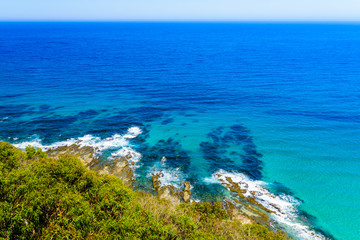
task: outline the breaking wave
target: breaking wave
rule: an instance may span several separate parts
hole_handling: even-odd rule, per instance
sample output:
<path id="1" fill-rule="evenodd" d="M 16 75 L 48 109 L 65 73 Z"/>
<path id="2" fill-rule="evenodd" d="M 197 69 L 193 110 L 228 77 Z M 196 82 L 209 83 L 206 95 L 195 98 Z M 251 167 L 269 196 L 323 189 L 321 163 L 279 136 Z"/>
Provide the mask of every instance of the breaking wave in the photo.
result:
<path id="1" fill-rule="evenodd" d="M 290 234 L 294 236 L 298 239 L 311 240 L 321 240 L 326 239 L 326 237 L 316 232 L 299 219 L 298 205 L 301 203 L 293 197 L 289 195 L 282 194 L 278 195 L 271 193 L 266 187 L 267 183 L 259 180 L 252 180 L 244 174 L 220 170 L 213 174 L 210 178 L 205 178 L 204 181 L 208 183 L 221 183 L 221 181 L 227 182 L 226 177 L 231 177 L 232 181 L 238 183 L 241 188 L 245 190 L 244 196 L 248 197 L 255 196 L 257 202 L 264 206 L 266 208 L 274 212 L 270 215 L 274 220 Z"/>
<path id="2" fill-rule="evenodd" d="M 160 186 L 164 186 L 171 185 L 175 187 L 180 188 L 182 184 L 182 183 L 186 182 L 186 176 L 183 171 L 181 171 L 180 167 L 176 168 L 171 167 L 167 165 L 167 161 L 168 161 L 165 156 L 163 156 L 160 162 L 157 163 L 151 167 L 147 175 L 147 177 L 151 177 L 153 173 L 154 174 L 159 174 L 160 172 Z"/>
<path id="3" fill-rule="evenodd" d="M 25 149 L 29 145 L 30 145 L 36 148 L 40 148 L 44 151 L 62 146 L 69 146 L 73 144 L 77 144 L 81 147 L 87 146 L 91 147 L 95 149 L 97 155 L 100 155 L 104 153 L 104 151 L 111 151 L 111 157 L 124 157 L 130 155 L 133 162 L 137 162 L 141 159 L 142 155 L 134 150 L 130 144 L 130 140 L 137 137 L 143 131 L 138 127 L 130 127 L 125 135 L 115 134 L 110 137 L 104 139 L 90 135 L 86 135 L 82 137 L 76 138 L 71 138 L 64 141 L 61 141 L 46 145 L 43 144 L 41 139 L 37 138 L 30 141 L 26 141 L 18 143 L 13 144 L 16 148 Z"/>

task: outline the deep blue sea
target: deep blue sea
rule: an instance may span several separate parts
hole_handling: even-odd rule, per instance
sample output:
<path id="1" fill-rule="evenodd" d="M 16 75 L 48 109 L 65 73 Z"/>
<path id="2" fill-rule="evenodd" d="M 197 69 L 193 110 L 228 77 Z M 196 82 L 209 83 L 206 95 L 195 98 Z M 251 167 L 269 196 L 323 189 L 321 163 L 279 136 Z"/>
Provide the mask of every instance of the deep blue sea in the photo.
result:
<path id="1" fill-rule="evenodd" d="M 277 204 L 281 211 L 272 217 L 296 239 L 320 239 L 324 237 L 346 240 L 359 240 L 360 229 L 360 24 L 277 24 L 213 23 L 0 23 L 0 140 L 11 142 L 22 148 L 28 144 L 46 148 L 75 142 L 98 147 L 104 159 L 131 153 L 133 155 L 139 188 L 149 189 L 151 174 L 155 169 L 164 173 L 163 183 L 179 184 L 184 181 L 190 181 L 194 200 L 220 200 L 225 197 L 232 197 L 219 182 L 216 173 L 247 181 L 252 189 L 258 191 L 259 200 L 266 204 Z"/>

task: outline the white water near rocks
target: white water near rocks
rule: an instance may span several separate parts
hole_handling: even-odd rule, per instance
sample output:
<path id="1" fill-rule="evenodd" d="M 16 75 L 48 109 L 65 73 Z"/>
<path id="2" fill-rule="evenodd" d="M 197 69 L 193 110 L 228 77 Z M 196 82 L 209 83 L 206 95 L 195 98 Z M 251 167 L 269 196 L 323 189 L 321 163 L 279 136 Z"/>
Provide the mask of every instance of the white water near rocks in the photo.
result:
<path id="1" fill-rule="evenodd" d="M 311 240 L 319 240 L 326 239 L 325 237 L 317 233 L 299 219 L 299 214 L 297 208 L 300 202 L 291 196 L 283 194 L 277 195 L 270 192 L 266 187 L 267 183 L 259 180 L 252 180 L 244 174 L 240 173 L 224 171 L 225 170 L 219 170 L 210 177 L 212 178 L 205 178 L 204 181 L 210 183 L 217 183 L 221 184 L 221 181 L 227 182 L 226 177 L 231 177 L 232 181 L 238 183 L 241 188 L 245 190 L 244 196 L 247 197 L 255 196 L 257 202 L 264 206 L 266 208 L 274 212 L 270 215 L 275 221 L 289 233 L 298 239 Z"/>
<path id="2" fill-rule="evenodd" d="M 73 144 L 77 144 L 81 147 L 87 146 L 91 147 L 95 149 L 97 155 L 101 155 L 104 151 L 109 150 L 113 150 L 110 157 L 120 157 L 131 156 L 131 162 L 138 162 L 141 158 L 141 154 L 135 151 L 132 147 L 129 140 L 135 138 L 142 133 L 141 129 L 138 127 L 132 127 L 128 129 L 126 134 L 122 135 L 118 134 L 114 134 L 113 136 L 103 139 L 90 135 L 86 135 L 82 137 L 76 138 L 72 138 L 65 141 L 56 142 L 52 144 L 48 145 L 44 145 L 40 139 L 36 138 L 32 140 L 19 143 L 13 145 L 18 148 L 23 149 L 30 145 L 36 148 L 40 148 L 46 151 L 47 150 L 56 148 L 62 146 L 69 146 Z"/>

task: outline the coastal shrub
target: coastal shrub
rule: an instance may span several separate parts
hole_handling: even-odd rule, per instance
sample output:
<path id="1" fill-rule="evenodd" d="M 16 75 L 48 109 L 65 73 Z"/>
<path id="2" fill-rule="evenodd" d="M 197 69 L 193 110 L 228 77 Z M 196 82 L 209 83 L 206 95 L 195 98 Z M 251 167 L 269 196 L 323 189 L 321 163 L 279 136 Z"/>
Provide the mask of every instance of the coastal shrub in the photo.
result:
<path id="1" fill-rule="evenodd" d="M 0 142 L 0 172 L 3 174 L 10 171 L 15 168 L 18 168 L 21 160 L 25 158 L 25 154 L 20 150 L 16 148 L 10 144 L 5 142 Z"/>
<path id="2" fill-rule="evenodd" d="M 160 199 L 148 193 L 134 191 L 124 185 L 119 178 L 87 170 L 78 158 L 67 155 L 61 155 L 56 158 L 51 158 L 45 153 L 32 147 L 27 147 L 25 153 L 8 144 L 0 141 L 0 239 L 165 239 L 248 239 L 263 240 L 288 239 L 285 233 L 275 233 L 260 225 L 242 225 L 238 222 L 230 220 L 219 202 L 210 203 L 206 202 L 187 204 L 183 203 L 175 207 L 170 201 Z"/>
<path id="3" fill-rule="evenodd" d="M 214 203 L 206 202 L 196 202 L 191 205 L 193 210 L 201 215 L 200 221 L 201 220 L 205 220 L 209 218 L 214 218 L 225 219 L 229 218 L 229 217 L 225 210 L 220 202 L 212 202 Z"/>
<path id="4" fill-rule="evenodd" d="M 42 158 L 46 157 L 46 153 L 45 153 L 39 148 L 40 149 L 36 149 L 32 146 L 28 145 L 25 149 L 26 154 L 27 158 L 28 159 L 39 158 L 37 157 Z"/>
<path id="5" fill-rule="evenodd" d="M 243 226 L 244 228 L 244 232 L 248 232 L 248 238 L 245 239 L 254 240 L 284 240 L 288 239 L 288 237 L 286 233 L 279 230 L 276 233 L 268 230 L 265 226 L 257 224 L 247 224 Z"/>

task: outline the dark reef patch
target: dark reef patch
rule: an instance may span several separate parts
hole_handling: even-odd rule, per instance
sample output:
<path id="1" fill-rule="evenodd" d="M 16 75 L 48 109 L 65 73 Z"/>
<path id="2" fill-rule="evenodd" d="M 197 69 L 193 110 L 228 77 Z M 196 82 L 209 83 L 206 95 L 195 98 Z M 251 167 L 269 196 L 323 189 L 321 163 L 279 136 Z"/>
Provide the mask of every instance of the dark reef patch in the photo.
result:
<path id="1" fill-rule="evenodd" d="M 90 119 L 98 115 L 100 113 L 96 111 L 91 109 L 91 110 L 84 111 L 79 113 L 77 116 L 78 119 Z"/>
<path id="2" fill-rule="evenodd" d="M 7 95 L 0 95 L 0 99 L 4 99 L 15 98 L 20 97 L 25 95 L 27 94 L 11 94 Z"/>
<path id="3" fill-rule="evenodd" d="M 156 107 L 138 107 L 136 108 L 131 108 L 125 111 L 119 113 L 135 117 L 136 115 L 141 121 L 142 122 L 150 122 L 156 120 L 160 118 L 164 115 L 164 111 L 170 110 Z"/>
<path id="4" fill-rule="evenodd" d="M 234 170 L 246 173 L 250 177 L 253 179 L 262 179 L 262 168 L 263 162 L 259 159 L 263 156 L 258 152 L 250 134 L 250 131 L 241 125 L 234 125 L 227 129 L 223 127 L 219 127 L 207 134 L 209 140 L 201 143 L 200 146 L 204 157 L 210 164 L 211 171 L 214 172 L 219 169 L 230 171 Z"/>
<path id="5" fill-rule="evenodd" d="M 20 117 L 27 116 L 27 117 L 32 115 L 41 114 L 48 113 L 46 114 L 52 113 L 56 110 L 63 107 L 59 107 L 53 108 L 50 105 L 44 104 L 41 105 L 37 108 L 27 104 L 20 104 L 14 105 L 16 104 L 12 104 L 8 105 L 0 105 L 0 118 L 3 117 L 11 117 L 12 119 Z"/>
<path id="6" fill-rule="evenodd" d="M 169 118 L 161 122 L 162 125 L 166 125 L 171 123 L 175 121 L 174 120 L 173 118 Z"/>
<path id="7" fill-rule="evenodd" d="M 327 238 L 325 239 L 331 239 L 335 240 L 336 238 L 329 233 L 330 232 L 325 231 L 319 227 L 318 228 L 316 221 L 317 223 L 317 218 L 314 216 L 305 211 L 301 210 L 300 209 L 298 213 L 300 217 L 305 223 L 310 226 L 315 226 L 314 229 L 317 232 L 321 234 Z"/>
<path id="8" fill-rule="evenodd" d="M 101 119 L 96 119 L 90 123 L 88 129 L 94 129 L 87 132 L 91 134 L 94 133 L 100 133 L 95 129 L 102 129 L 101 133 L 102 132 L 107 133 L 107 135 L 117 133 L 125 133 L 130 127 L 137 126 L 142 128 L 142 129 L 146 127 L 145 123 L 146 124 L 159 119 L 163 117 L 164 113 L 163 109 L 159 108 L 151 107 L 140 107 L 136 108 L 131 108 L 127 110 L 118 112 L 114 115 L 102 117 Z"/>
<path id="9" fill-rule="evenodd" d="M 21 124 L 21 128 L 29 134 L 31 135 L 36 134 L 40 135 L 46 143 L 51 143 L 50 139 L 53 141 L 57 141 L 61 140 L 59 133 L 63 136 L 69 137 L 65 135 L 73 136 L 73 133 L 65 134 L 68 132 L 67 128 L 76 121 L 77 121 L 78 117 L 76 116 L 66 116 L 54 115 L 47 117 L 40 117 L 36 118 L 31 121 L 27 122 Z"/>
<path id="10" fill-rule="evenodd" d="M 2 118 L 4 117 L 15 118 L 35 113 L 35 111 L 31 110 L 30 109 L 31 106 L 26 104 L 20 104 L 16 105 L 0 105 L 0 117 Z"/>
<path id="11" fill-rule="evenodd" d="M 51 108 L 51 106 L 46 104 L 41 105 L 39 107 L 39 111 L 44 112 L 49 112 Z"/>
<path id="12" fill-rule="evenodd" d="M 99 133 L 97 129 L 101 129 L 103 133 L 107 133 L 107 135 L 121 132 L 126 132 L 128 128 L 134 125 L 138 126 L 142 126 L 142 124 L 141 120 L 124 115 L 115 115 L 107 117 L 102 117 L 101 119 L 97 119 L 90 123 L 89 129 L 92 129 L 88 131 L 91 134 L 95 133 Z"/>
<path id="13" fill-rule="evenodd" d="M 226 191 L 226 190 L 222 185 L 218 184 L 205 184 L 201 182 L 192 181 L 190 177 L 190 181 L 192 185 L 192 194 L 195 199 L 206 201 L 221 201 L 224 199 L 224 195 Z"/>
<path id="14" fill-rule="evenodd" d="M 166 166 L 173 168 L 180 168 L 181 171 L 186 172 L 188 171 L 190 164 L 190 158 L 186 152 L 183 149 L 179 141 L 177 141 L 172 138 L 168 138 L 167 140 L 161 140 L 157 142 L 153 147 L 147 144 L 144 144 L 136 149 L 143 154 L 142 161 L 144 167 L 152 166 L 155 162 L 160 162 L 162 157 L 165 156 L 167 160 L 166 161 Z"/>
<path id="15" fill-rule="evenodd" d="M 147 129 L 145 126 L 145 132 L 144 129 L 142 134 L 132 141 L 136 141 L 136 145 L 135 149 L 142 154 L 141 165 L 136 170 L 137 175 L 137 179 L 136 183 L 137 187 L 144 190 L 151 191 L 152 187 L 146 183 L 150 182 L 149 181 L 148 174 L 154 170 L 153 167 L 160 164 L 163 156 L 166 157 L 166 161 L 162 164 L 164 164 L 161 168 L 168 169 L 172 171 L 178 168 L 181 172 L 186 173 L 185 180 L 188 181 L 192 181 L 186 177 L 189 172 L 190 164 L 191 163 L 190 158 L 186 152 L 183 149 L 179 141 L 174 140 L 173 138 L 169 138 L 166 140 L 163 139 L 158 141 L 155 145 L 151 145 L 145 142 L 148 135 Z M 195 183 L 194 180 L 191 184 Z M 192 179 L 195 180 L 196 178 Z"/>
<path id="16" fill-rule="evenodd" d="M 32 135 L 37 135 L 43 139 L 47 143 L 58 141 L 73 137 L 79 134 L 85 134 L 86 132 L 83 125 L 76 124 L 76 120 L 91 119 L 99 114 L 93 110 L 89 110 L 73 115 L 65 116 L 54 114 L 54 111 L 62 107 L 53 108 L 47 104 L 40 105 L 39 107 L 35 107 L 25 104 L 21 104 L 19 105 L 4 105 L 0 106 L 0 118 L 6 119 L 6 121 L 2 121 L 0 125 L 0 132 L 1 136 L 6 137 L 22 139 L 27 138 Z M 20 117 L 26 117 L 27 120 L 20 119 Z"/>
<path id="17" fill-rule="evenodd" d="M 294 193 L 290 190 L 292 189 L 290 189 L 281 183 L 280 183 L 276 181 L 272 183 L 267 187 L 271 188 L 271 189 L 273 193 L 278 195 L 282 194 L 294 196 Z M 299 199 L 297 199 L 300 201 L 303 201 Z"/>
<path id="18" fill-rule="evenodd" d="M 50 105 L 44 104 L 39 106 L 39 110 L 36 112 L 40 114 L 45 113 L 54 113 L 55 110 L 63 108 L 64 106 L 52 108 Z M 34 107 L 33 109 L 35 109 Z"/>

